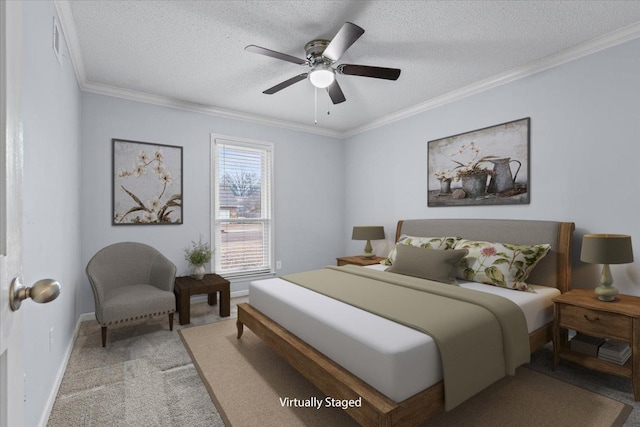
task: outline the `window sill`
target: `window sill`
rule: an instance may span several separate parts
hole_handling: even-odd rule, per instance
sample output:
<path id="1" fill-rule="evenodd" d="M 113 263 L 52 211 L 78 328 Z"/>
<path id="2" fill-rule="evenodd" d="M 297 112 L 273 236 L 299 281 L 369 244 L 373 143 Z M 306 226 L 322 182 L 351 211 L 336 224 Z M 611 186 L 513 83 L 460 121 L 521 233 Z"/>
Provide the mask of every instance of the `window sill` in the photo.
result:
<path id="1" fill-rule="evenodd" d="M 228 274 L 220 273 L 218 274 L 233 283 L 236 282 L 246 282 L 254 280 L 258 280 L 272 278 L 276 276 L 276 272 L 268 272 L 266 273 L 249 273 L 245 274 L 239 273 L 226 273 Z"/>

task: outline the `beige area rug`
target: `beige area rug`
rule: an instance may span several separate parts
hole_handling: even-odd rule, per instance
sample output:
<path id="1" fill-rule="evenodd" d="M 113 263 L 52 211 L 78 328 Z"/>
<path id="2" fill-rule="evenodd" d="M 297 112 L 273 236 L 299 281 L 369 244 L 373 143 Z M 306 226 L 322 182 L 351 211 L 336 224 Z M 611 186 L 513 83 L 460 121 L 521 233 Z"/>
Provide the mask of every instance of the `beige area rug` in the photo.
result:
<path id="1" fill-rule="evenodd" d="M 246 327 L 241 340 L 236 339 L 235 319 L 179 330 L 180 334 L 202 379 L 227 427 L 276 426 L 346 426 L 357 425 L 341 409 L 323 407 L 319 410 L 310 408 L 286 407 L 281 404 L 281 399 L 324 399 L 324 395 L 285 362 Z M 628 405 L 558 380 L 521 366 L 514 377 L 507 377 L 448 413 L 441 413 L 427 422 L 429 426 L 470 426 L 483 427 L 506 426 L 621 426 L 627 418 L 632 408 Z"/>

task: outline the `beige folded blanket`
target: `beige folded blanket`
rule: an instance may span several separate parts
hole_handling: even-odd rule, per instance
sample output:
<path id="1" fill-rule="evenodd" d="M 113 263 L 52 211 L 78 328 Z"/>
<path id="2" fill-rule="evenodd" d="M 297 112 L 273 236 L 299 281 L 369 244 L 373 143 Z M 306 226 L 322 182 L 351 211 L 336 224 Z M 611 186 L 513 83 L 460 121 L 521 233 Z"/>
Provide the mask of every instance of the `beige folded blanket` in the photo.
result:
<path id="1" fill-rule="evenodd" d="M 506 375 L 514 375 L 517 367 L 530 361 L 530 350 L 526 321 L 521 309 L 513 302 L 503 297 L 422 279 L 348 265 L 340 267 L 329 266 L 322 269 L 282 276 L 286 280 L 354 306 L 424 332 L 431 336 L 438 346 L 441 355 L 445 390 L 445 410 L 451 409 Z"/>

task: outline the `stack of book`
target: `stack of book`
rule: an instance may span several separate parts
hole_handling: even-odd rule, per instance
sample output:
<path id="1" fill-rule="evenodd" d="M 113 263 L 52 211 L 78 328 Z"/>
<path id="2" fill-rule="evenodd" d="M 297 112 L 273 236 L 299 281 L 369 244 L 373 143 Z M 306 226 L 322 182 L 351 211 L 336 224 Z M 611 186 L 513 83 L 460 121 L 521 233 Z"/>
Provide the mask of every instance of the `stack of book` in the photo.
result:
<path id="1" fill-rule="evenodd" d="M 578 333 L 576 336 L 571 339 L 570 344 L 570 350 L 581 353 L 590 356 L 594 357 L 598 357 L 598 352 L 601 345 L 605 343 L 605 339 L 594 337 L 587 335 Z"/>
<path id="2" fill-rule="evenodd" d="M 630 357 L 632 353 L 629 345 L 625 343 L 622 343 L 614 341 L 607 341 L 601 345 L 598 352 L 598 358 L 603 360 L 621 365 L 624 365 Z"/>

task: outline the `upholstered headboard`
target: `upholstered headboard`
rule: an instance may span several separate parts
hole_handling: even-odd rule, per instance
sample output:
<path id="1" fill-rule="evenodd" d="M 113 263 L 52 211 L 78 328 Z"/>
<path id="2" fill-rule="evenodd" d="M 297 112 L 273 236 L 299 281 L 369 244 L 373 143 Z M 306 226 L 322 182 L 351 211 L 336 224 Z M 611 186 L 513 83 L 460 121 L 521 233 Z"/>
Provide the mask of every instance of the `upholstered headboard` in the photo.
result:
<path id="1" fill-rule="evenodd" d="M 569 290 L 571 285 L 571 247 L 572 237 L 575 226 L 572 222 L 538 221 L 530 220 L 473 219 L 416 219 L 412 220 L 400 220 L 397 225 L 396 236 L 396 242 L 402 234 L 427 237 L 455 236 L 466 239 L 515 244 L 538 244 L 547 243 L 551 245 L 549 253 L 536 266 L 527 280 L 529 283 L 558 288 L 563 293 Z"/>

